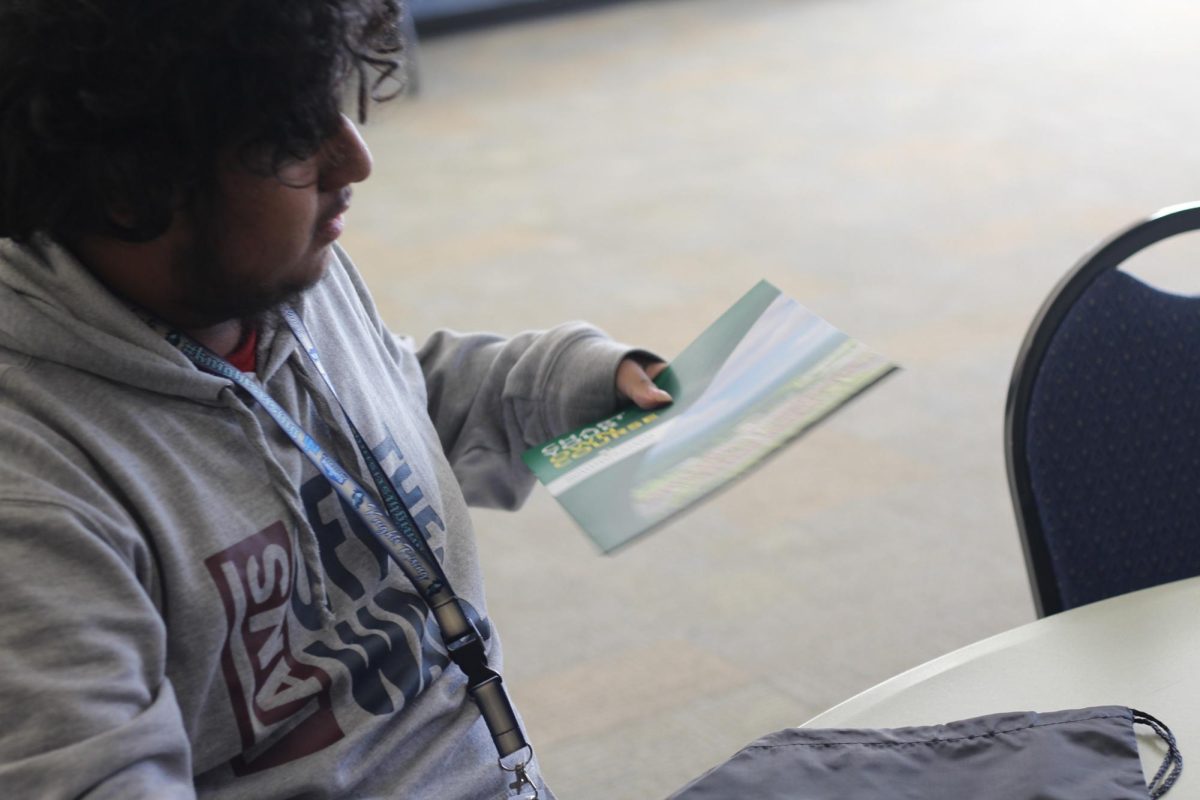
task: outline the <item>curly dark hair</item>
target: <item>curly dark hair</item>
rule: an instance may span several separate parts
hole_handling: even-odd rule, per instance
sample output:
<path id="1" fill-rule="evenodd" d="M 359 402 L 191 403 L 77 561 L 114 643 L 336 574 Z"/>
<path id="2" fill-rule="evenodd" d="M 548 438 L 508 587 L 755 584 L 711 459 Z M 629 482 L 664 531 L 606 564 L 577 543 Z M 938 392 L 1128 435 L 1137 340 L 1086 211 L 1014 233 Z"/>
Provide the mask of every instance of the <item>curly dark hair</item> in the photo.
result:
<path id="1" fill-rule="evenodd" d="M 231 147 L 256 155 L 265 169 L 275 171 L 288 159 L 308 157 L 336 129 L 347 90 L 357 84 L 357 113 L 364 122 L 369 101 L 385 99 L 402 91 L 399 0 L 0 0 L 0 236 L 23 240 L 41 231 L 62 241 L 97 233 L 139 242 L 155 238 L 168 228 L 174 211 L 195 199 L 212 182 L 218 155 Z M 117 208 L 124 225 L 111 218 Z"/>

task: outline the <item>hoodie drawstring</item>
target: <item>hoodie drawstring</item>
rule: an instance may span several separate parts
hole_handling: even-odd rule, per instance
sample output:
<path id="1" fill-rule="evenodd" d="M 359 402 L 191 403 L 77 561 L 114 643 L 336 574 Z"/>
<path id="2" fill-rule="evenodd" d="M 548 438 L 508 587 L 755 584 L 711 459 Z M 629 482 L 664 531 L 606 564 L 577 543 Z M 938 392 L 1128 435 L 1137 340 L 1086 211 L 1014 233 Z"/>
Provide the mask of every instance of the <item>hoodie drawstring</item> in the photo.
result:
<path id="1" fill-rule="evenodd" d="M 335 452 L 337 457 L 343 465 L 355 464 L 360 472 L 365 471 L 358 448 L 339 422 L 344 418 L 344 412 L 332 402 L 323 383 L 319 383 L 310 372 L 307 360 L 300 351 L 296 349 L 289 358 L 293 363 L 294 373 L 309 396 L 318 407 L 318 414 L 327 424 L 334 441 Z"/>
<path id="2" fill-rule="evenodd" d="M 296 498 L 296 493 L 291 490 L 292 480 L 271 450 L 258 419 L 250 408 L 238 398 L 232 387 L 225 387 L 220 394 L 223 404 L 234 412 L 245 436 L 253 445 L 266 466 L 271 484 L 291 516 L 312 602 L 317 606 L 323 623 L 332 624 L 336 618 L 332 610 L 323 566 L 320 559 L 319 546 L 316 533 Z"/>

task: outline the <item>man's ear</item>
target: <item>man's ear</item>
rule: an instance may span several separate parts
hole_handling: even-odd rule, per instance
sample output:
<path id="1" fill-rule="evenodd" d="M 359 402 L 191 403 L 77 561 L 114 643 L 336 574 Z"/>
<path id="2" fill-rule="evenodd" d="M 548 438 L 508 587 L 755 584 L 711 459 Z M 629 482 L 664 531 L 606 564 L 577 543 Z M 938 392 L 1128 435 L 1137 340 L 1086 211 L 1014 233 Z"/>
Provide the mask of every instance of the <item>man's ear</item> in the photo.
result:
<path id="1" fill-rule="evenodd" d="M 155 213 L 151 212 L 146 209 L 135 209 L 132 204 L 122 201 L 106 203 L 105 228 L 101 234 L 132 243 L 142 243 L 151 241 L 164 235 L 171 226 L 177 212 L 169 209 Z"/>

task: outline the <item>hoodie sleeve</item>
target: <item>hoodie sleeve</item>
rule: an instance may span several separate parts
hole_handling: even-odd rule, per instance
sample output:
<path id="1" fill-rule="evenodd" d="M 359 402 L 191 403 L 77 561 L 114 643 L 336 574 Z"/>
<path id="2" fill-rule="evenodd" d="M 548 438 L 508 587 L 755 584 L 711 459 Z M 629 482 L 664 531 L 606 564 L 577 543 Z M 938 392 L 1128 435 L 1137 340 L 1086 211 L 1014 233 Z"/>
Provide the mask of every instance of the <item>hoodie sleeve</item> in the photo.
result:
<path id="1" fill-rule="evenodd" d="M 171 683 L 165 678 L 166 637 L 163 622 L 127 555 L 97 532 L 97 513 L 85 514 L 57 502 L 31 500 L 27 497 L 0 497 L 0 610 L 0 706 L 4 711 L 4 724 L 0 728 L 0 783 L 5 797 L 72 798 L 194 798 L 189 745 Z"/>
<path id="2" fill-rule="evenodd" d="M 536 480 L 520 458 L 525 449 L 614 413 L 620 404 L 616 389 L 616 371 L 627 355 L 655 361 L 653 354 L 618 344 L 594 327 L 576 321 L 542 332 L 526 332 L 510 338 L 489 334 L 463 334 L 450 331 L 437 332 L 415 353 L 425 385 L 427 411 L 468 504 L 513 510 L 521 505 Z M 335 253 L 366 320 L 402 375 L 416 375 L 411 341 L 391 333 L 381 319 L 366 286 L 347 254 L 337 247 Z"/>
<path id="3" fill-rule="evenodd" d="M 533 486 L 534 478 L 520 459 L 526 449 L 614 412 L 619 404 L 615 382 L 616 370 L 623 358 L 639 351 L 615 343 L 600 331 L 583 323 L 568 323 L 544 332 L 528 332 L 507 339 L 489 334 L 461 334 L 449 331 L 436 332 L 417 353 L 426 382 L 429 414 L 469 504 L 510 509 L 520 506 Z"/>

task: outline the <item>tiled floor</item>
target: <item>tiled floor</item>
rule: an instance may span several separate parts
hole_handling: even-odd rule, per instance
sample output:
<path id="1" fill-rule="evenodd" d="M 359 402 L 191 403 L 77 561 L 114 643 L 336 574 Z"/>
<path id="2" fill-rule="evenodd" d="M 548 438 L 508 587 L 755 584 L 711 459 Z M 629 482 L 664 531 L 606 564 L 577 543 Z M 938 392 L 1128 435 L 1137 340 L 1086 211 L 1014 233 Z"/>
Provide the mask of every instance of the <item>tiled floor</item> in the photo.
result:
<path id="1" fill-rule="evenodd" d="M 1200 49 L 1196 43 L 1200 6 L 1185 0 L 1005 0 L 661 0 L 626 4 L 425 42 L 422 93 L 415 101 L 377 109 L 365 133 L 376 155 L 376 174 L 358 191 L 345 243 L 366 272 L 389 323 L 420 338 L 438 326 L 511 332 L 586 317 L 623 339 L 672 355 L 762 276 L 906 368 L 753 476 L 681 520 L 612 558 L 599 556 L 543 491 L 517 515 L 478 514 L 493 616 L 506 636 L 508 676 L 550 779 L 564 800 L 660 798 L 756 736 L 803 720 L 885 677 L 955 647 L 1033 618 L 1005 482 L 1001 432 L 1008 373 L 1028 321 L 1059 276 L 1102 236 L 1149 211 L 1200 195 Z M 1195 264 L 1196 245 L 1175 260 Z"/>

